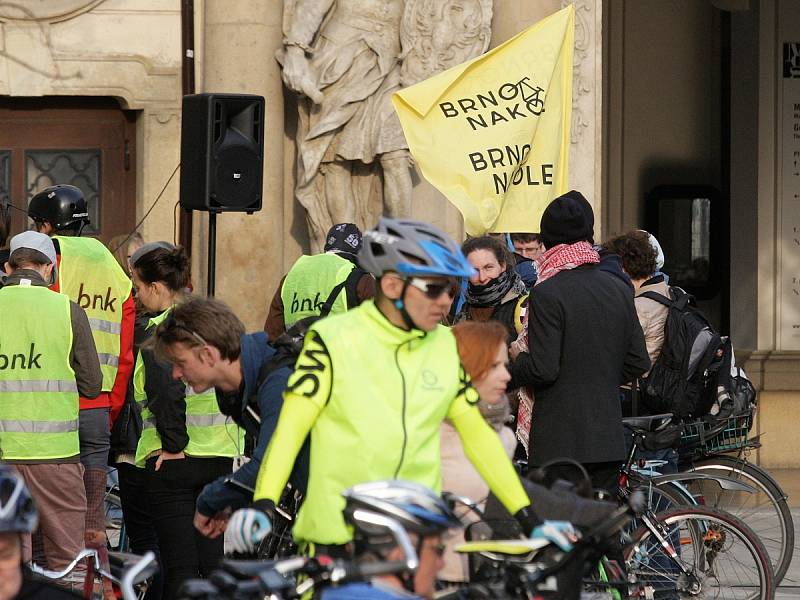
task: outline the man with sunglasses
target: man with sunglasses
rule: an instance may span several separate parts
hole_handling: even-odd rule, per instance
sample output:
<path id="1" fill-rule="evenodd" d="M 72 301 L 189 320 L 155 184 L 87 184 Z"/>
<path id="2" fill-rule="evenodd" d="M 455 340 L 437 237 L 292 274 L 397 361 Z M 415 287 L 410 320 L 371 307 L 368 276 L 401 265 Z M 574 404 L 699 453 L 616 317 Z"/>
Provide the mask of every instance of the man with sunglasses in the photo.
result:
<path id="1" fill-rule="evenodd" d="M 322 319 L 311 327 L 284 396 L 284 403 L 278 424 L 260 470 L 255 493 L 255 508 L 236 511 L 227 529 L 237 549 L 252 550 L 269 531 L 269 515 L 279 499 L 299 449 L 310 431 L 311 451 L 308 490 L 294 526 L 294 536 L 310 553 L 345 554 L 352 535 L 342 517 L 344 490 L 358 483 L 387 479 L 414 481 L 438 491 L 442 487 L 439 432 L 442 421 L 449 418 L 460 434 L 467 455 L 504 505 L 530 533 L 539 522 L 529 506 L 530 502 L 495 432 L 483 421 L 477 406 L 478 396 L 461 365 L 452 333 L 440 323 L 455 296 L 457 278 L 472 276 L 473 270 L 453 241 L 438 228 L 419 221 L 381 218 L 376 229 L 366 232 L 358 263 L 377 278 L 377 296 L 348 312 Z"/>

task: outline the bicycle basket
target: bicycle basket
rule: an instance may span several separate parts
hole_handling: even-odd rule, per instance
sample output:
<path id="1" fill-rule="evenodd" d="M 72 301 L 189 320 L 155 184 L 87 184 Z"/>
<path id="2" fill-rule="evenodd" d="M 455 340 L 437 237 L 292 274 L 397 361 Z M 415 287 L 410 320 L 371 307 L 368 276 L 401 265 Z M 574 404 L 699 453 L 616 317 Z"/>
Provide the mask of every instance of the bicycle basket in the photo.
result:
<path id="1" fill-rule="evenodd" d="M 754 415 L 754 408 L 745 412 L 719 420 L 714 419 L 710 420 L 703 419 L 685 424 L 681 435 L 679 451 L 681 455 L 703 455 L 738 450 L 748 446 L 748 436 L 753 423 Z"/>

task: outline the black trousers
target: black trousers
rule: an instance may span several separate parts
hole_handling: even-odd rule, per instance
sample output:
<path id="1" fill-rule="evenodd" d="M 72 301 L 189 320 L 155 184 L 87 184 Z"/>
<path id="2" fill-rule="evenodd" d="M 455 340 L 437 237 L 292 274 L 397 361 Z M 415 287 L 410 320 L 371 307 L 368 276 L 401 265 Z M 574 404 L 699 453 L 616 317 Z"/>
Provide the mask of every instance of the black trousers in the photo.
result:
<path id="1" fill-rule="evenodd" d="M 152 522 L 152 516 L 146 486 L 146 471 L 128 463 L 118 463 L 116 466 L 118 474 L 120 498 L 125 526 L 131 549 L 133 553 L 142 555 L 148 551 L 153 551 L 160 563 L 160 557 L 157 537 Z M 148 589 L 145 600 L 162 600 L 163 576 L 159 570 Z"/>
<path id="2" fill-rule="evenodd" d="M 156 457 L 147 460 L 146 470 L 147 486 L 153 523 L 157 537 L 164 577 L 163 598 L 176 598 L 179 587 L 186 579 L 209 575 L 223 555 L 223 535 L 213 540 L 205 537 L 193 527 L 196 500 L 205 485 L 230 472 L 232 468 L 232 459 L 219 457 L 203 458 L 187 457 L 183 459 L 163 461 L 159 471 L 155 471 Z"/>

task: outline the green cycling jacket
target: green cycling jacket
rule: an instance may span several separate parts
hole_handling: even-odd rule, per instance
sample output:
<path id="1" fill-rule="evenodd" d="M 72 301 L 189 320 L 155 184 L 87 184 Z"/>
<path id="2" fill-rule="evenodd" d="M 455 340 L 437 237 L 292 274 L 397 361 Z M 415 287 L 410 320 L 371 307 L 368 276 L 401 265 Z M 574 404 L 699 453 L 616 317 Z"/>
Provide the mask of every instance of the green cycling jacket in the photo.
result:
<path id="1" fill-rule="evenodd" d="M 344 544 L 352 538 L 341 514 L 345 504 L 340 492 L 357 483 L 388 479 L 410 480 L 441 491 L 440 425 L 447 417 L 460 432 L 468 456 L 513 514 L 530 503 L 496 434 L 482 418 L 477 407 L 478 396 L 461 367 L 454 336 L 443 325 L 428 333 L 400 329 L 387 320 L 370 300 L 355 309 L 320 320 L 311 328 L 284 397 L 284 406 L 257 480 L 255 499 L 278 501 L 304 438 L 311 432 L 311 457 L 307 493 L 293 530 L 296 540 L 327 544 Z"/>

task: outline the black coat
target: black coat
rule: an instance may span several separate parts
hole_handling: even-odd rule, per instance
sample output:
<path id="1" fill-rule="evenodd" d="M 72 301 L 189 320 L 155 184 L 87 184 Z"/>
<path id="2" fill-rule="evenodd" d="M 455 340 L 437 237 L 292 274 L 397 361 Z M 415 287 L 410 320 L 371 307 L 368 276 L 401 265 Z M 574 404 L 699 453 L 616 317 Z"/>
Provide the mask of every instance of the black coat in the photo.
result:
<path id="1" fill-rule="evenodd" d="M 642 330 L 635 310 L 631 288 L 621 280 L 593 265 L 585 265 L 575 269 L 562 272 L 534 287 L 530 295 L 528 331 L 530 352 L 519 354 L 513 365 L 511 388 L 524 385 L 533 387 L 535 395 L 530 463 L 538 465 L 555 458 L 568 457 L 586 464 L 624 459 L 624 448 L 619 386 L 644 373 L 650 366 Z"/>

